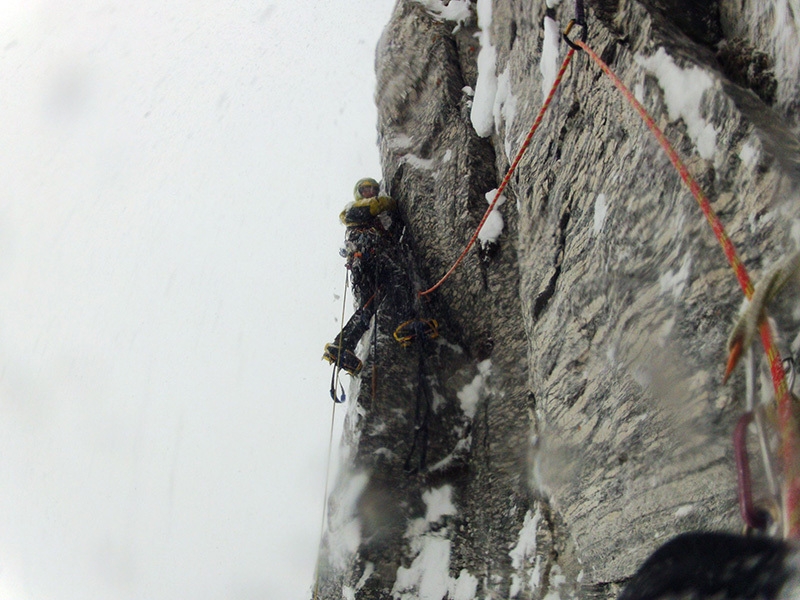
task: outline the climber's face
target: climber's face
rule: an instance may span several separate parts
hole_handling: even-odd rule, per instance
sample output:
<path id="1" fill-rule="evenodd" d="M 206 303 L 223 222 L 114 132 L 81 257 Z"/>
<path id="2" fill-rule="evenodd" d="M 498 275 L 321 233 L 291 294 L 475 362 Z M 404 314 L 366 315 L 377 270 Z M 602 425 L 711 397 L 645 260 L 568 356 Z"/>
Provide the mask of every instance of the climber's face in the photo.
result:
<path id="1" fill-rule="evenodd" d="M 377 196 L 378 191 L 377 187 L 370 183 L 365 183 L 358 187 L 358 191 L 362 198 L 371 198 Z"/>

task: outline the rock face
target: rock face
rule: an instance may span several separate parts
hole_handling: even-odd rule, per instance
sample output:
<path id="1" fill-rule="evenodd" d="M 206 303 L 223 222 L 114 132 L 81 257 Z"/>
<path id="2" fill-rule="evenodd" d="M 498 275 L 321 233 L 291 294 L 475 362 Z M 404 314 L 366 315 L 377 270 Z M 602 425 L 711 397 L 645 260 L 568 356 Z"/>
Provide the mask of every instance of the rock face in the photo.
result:
<path id="1" fill-rule="evenodd" d="M 330 520 L 320 553 L 319 599 L 613 598 L 649 553 L 677 533 L 694 530 L 740 531 L 731 432 L 743 408 L 743 368 L 723 387 L 726 339 L 744 297 L 700 209 L 641 120 L 586 55 L 577 54 L 531 146 L 510 181 L 500 208 L 505 228 L 495 242 L 474 248 L 450 278 L 416 307 L 420 317 L 439 320 L 441 337 L 403 349 L 391 339 L 398 320 L 389 310 L 378 310 L 376 341 L 366 335 L 359 350 L 367 366 L 351 389 L 345 435 L 346 465 L 330 501 Z M 756 281 L 771 265 L 800 246 L 800 121 L 800 4 L 795 0 L 588 0 L 588 41 L 644 104 L 697 177 Z M 575 15 L 572 3 L 549 0 L 426 1 L 400 0 L 377 48 L 379 138 L 385 186 L 401 207 L 410 284 L 421 290 L 434 283 L 459 256 L 487 207 L 486 193 L 498 187 L 537 112 L 567 48 L 554 32 Z M 794 287 L 771 309 L 785 356 L 797 350 L 798 318 Z M 768 380 L 760 385 L 762 398 L 771 397 Z"/>

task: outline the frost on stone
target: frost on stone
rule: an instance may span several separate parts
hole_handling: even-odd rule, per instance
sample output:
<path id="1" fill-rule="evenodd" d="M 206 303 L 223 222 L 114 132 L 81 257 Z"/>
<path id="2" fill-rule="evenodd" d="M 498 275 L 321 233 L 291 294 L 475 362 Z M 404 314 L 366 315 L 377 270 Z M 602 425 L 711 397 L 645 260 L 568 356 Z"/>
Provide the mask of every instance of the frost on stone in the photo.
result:
<path id="1" fill-rule="evenodd" d="M 537 556 L 537 532 L 542 516 L 538 506 L 536 512 L 528 511 L 525 516 L 522 528 L 519 533 L 517 545 L 509 552 L 514 572 L 511 576 L 510 598 L 514 598 L 526 590 L 533 592 L 538 588 L 541 574 L 540 570 L 541 558 Z"/>
<path id="2" fill-rule="evenodd" d="M 484 137 L 491 135 L 494 123 L 494 107 L 498 84 L 496 73 L 496 48 L 492 45 L 489 31 L 492 19 L 492 9 L 491 0 L 477 0 L 477 7 L 478 23 L 481 31 L 477 34 L 481 47 L 477 60 L 478 74 L 470 116 L 473 127 L 479 136 Z"/>
<path id="3" fill-rule="evenodd" d="M 676 299 L 680 297 L 684 290 L 690 274 L 692 261 L 690 256 L 687 255 L 684 259 L 680 268 L 677 273 L 670 269 L 659 277 L 660 292 L 663 294 L 670 293 Z"/>
<path id="4" fill-rule="evenodd" d="M 425 7 L 428 13 L 438 20 L 454 21 L 461 25 L 471 16 L 470 4 L 470 0 L 451 0 L 446 4 L 441 0 L 414 0 L 418 3 Z"/>
<path id="5" fill-rule="evenodd" d="M 487 390 L 487 380 L 491 370 L 491 360 L 488 359 L 478 363 L 478 373 L 471 382 L 462 388 L 457 394 L 462 410 L 469 419 L 473 418 L 476 412 L 478 403 L 486 396 Z"/>
<path id="6" fill-rule="evenodd" d="M 478 582 L 477 578 L 471 575 L 466 569 L 462 569 L 457 579 L 453 580 L 451 578 L 450 594 L 449 598 L 452 600 L 474 600 L 476 595 Z"/>
<path id="7" fill-rule="evenodd" d="M 517 111 L 517 98 L 512 94 L 510 81 L 509 70 L 506 70 L 497 77 L 497 88 L 492 111 L 494 119 L 495 131 L 499 131 L 503 123 L 505 123 L 506 136 L 505 134 L 504 148 L 507 158 L 510 162 L 515 152 L 513 145 L 514 141 L 510 137 L 509 132 L 514 122 Z"/>
<path id="8" fill-rule="evenodd" d="M 429 170 L 433 169 L 434 165 L 434 159 L 424 159 L 414 154 L 409 153 L 404 155 L 401 159 L 402 164 L 407 164 L 417 169 L 422 170 Z"/>
<path id="9" fill-rule="evenodd" d="M 457 442 L 452 452 L 436 463 L 429 467 L 428 471 L 432 473 L 441 470 L 448 468 L 453 462 L 469 453 L 471 448 L 472 436 L 468 435 Z"/>
<path id="10" fill-rule="evenodd" d="M 607 213 L 606 197 L 605 194 L 599 193 L 595 201 L 594 208 L 594 222 L 593 231 L 595 235 L 599 234 L 602 230 L 604 225 Z"/>
<path id="11" fill-rule="evenodd" d="M 717 132 L 713 125 L 707 122 L 701 115 L 700 106 L 704 93 L 713 86 L 714 81 L 707 72 L 697 67 L 685 69 L 678 66 L 662 47 L 651 57 L 636 56 L 636 62 L 656 77 L 663 92 L 670 120 L 683 119 L 688 133 L 701 157 L 707 160 L 713 159 L 715 153 Z"/>
<path id="12" fill-rule="evenodd" d="M 451 542 L 439 532 L 430 532 L 412 541 L 412 547 L 416 548 L 417 554 L 409 568 L 398 567 L 396 580 L 392 589 L 392 596 L 397 600 L 443 600 L 448 592 Z"/>
<path id="13" fill-rule="evenodd" d="M 413 145 L 413 141 L 408 135 L 404 134 L 396 134 L 388 139 L 388 146 L 390 149 L 397 150 L 408 149 Z"/>
<path id="14" fill-rule="evenodd" d="M 675 320 L 674 316 L 665 320 L 662 324 L 656 331 L 655 337 L 657 343 L 659 347 L 664 348 L 666 347 L 667 341 L 673 329 L 675 324 Z"/>
<path id="15" fill-rule="evenodd" d="M 752 142 L 745 142 L 742 146 L 738 154 L 739 158 L 746 167 L 751 168 L 757 163 L 759 154 L 758 148 Z"/>
<path id="16" fill-rule="evenodd" d="M 484 249 L 490 244 L 496 243 L 502 233 L 504 226 L 503 218 L 498 209 L 505 203 L 506 197 L 501 195 L 483 225 L 478 234 L 478 239 Z M 497 191 L 497 189 L 494 189 L 484 194 L 488 204 L 491 205 Z"/>
<path id="17" fill-rule="evenodd" d="M 383 447 L 377 449 L 373 451 L 373 455 L 385 457 L 387 460 L 391 460 L 395 458 L 396 454 L 391 450 L 387 448 Z"/>
<path id="18" fill-rule="evenodd" d="M 451 515 L 455 515 L 457 511 L 451 500 L 452 490 L 452 485 L 444 485 L 444 486 L 427 491 L 422 494 L 423 500 L 427 508 L 425 520 L 430 523 L 438 522 L 442 516 Z"/>

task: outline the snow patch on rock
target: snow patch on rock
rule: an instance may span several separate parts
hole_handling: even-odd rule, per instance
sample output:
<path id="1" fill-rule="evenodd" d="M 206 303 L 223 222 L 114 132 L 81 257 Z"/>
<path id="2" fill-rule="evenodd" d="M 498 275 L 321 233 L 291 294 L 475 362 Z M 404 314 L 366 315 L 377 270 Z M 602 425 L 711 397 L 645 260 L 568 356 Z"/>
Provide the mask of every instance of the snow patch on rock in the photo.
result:
<path id="1" fill-rule="evenodd" d="M 660 348 L 666 348 L 666 344 L 669 337 L 675 324 L 675 317 L 670 317 L 662 323 L 656 333 L 656 341 Z"/>
<path id="2" fill-rule="evenodd" d="M 347 586 L 343 586 L 342 591 L 343 600 L 356 600 L 356 593 L 362 589 L 366 582 L 375 570 L 374 563 L 370 562 L 367 562 L 361 577 L 354 588 Z"/>
<path id="3" fill-rule="evenodd" d="M 433 169 L 435 163 L 434 159 L 424 159 L 414 154 L 410 153 L 404 155 L 401 159 L 401 163 L 407 164 L 415 168 L 422 170 L 429 170 Z"/>
<path id="4" fill-rule="evenodd" d="M 544 17 L 544 38 L 541 57 L 539 65 L 539 69 L 542 76 L 542 86 L 543 100 L 546 99 L 555 80 L 558 72 L 559 64 L 558 60 L 559 52 L 559 44 L 561 37 L 559 22 L 547 16 Z"/>
<path id="5" fill-rule="evenodd" d="M 603 228 L 607 213 L 606 194 L 599 193 L 595 201 L 594 208 L 594 223 L 593 230 L 595 235 L 599 234 Z"/>
<path id="6" fill-rule="evenodd" d="M 499 131 L 502 123 L 504 122 L 506 132 L 504 144 L 504 149 L 508 160 L 511 161 L 515 151 L 512 145 L 512 141 L 508 133 L 514 122 L 517 111 L 517 99 L 511 91 L 509 71 L 507 70 L 497 77 L 497 89 L 493 106 L 493 114 L 495 126 L 495 131 Z"/>
<path id="7" fill-rule="evenodd" d="M 452 578 L 449 573 L 450 566 L 451 544 L 446 527 L 431 528 L 431 524 L 439 522 L 443 516 L 456 514 L 456 509 L 451 500 L 452 488 L 449 484 L 423 493 L 422 498 L 427 510 L 425 518 L 414 519 L 409 524 L 405 534 L 414 557 L 409 567 L 399 567 L 391 593 L 394 600 L 442 600 L 447 597 L 456 600 L 474 600 L 477 587 L 477 579 L 464 568 L 459 574 L 459 578 Z"/>
<path id="8" fill-rule="evenodd" d="M 331 509 L 328 539 L 330 560 L 335 569 L 344 569 L 350 559 L 358 549 L 361 542 L 361 528 L 356 509 L 358 501 L 369 480 L 368 474 L 364 472 L 351 474 L 331 497 Z"/>
<path id="9" fill-rule="evenodd" d="M 674 298 L 679 298 L 684 290 L 690 274 L 691 268 L 691 256 L 686 256 L 683 261 L 681 267 L 677 273 L 670 269 L 659 277 L 660 291 L 662 294 L 671 293 Z"/>
<path id="10" fill-rule="evenodd" d="M 451 600 L 474 600 L 476 595 L 478 582 L 477 578 L 471 575 L 466 569 L 462 569 L 459 574 L 458 578 L 454 580 L 451 579 L 451 585 L 449 591 Z"/>
<path id="11" fill-rule="evenodd" d="M 680 68 L 662 46 L 654 55 L 647 57 L 639 55 L 635 57 L 636 62 L 655 77 L 664 93 L 664 99 L 667 106 L 669 118 L 674 121 L 680 118 L 684 121 L 689 136 L 694 143 L 700 156 L 707 160 L 713 159 L 716 149 L 717 130 L 701 116 L 700 105 L 704 93 L 713 86 L 714 81 L 707 72 L 697 67 L 686 69 Z"/>
<path id="12" fill-rule="evenodd" d="M 478 0 L 476 7 L 480 32 L 477 34 L 481 47 L 477 60 L 478 74 L 470 116 L 473 127 L 480 137 L 488 137 L 493 131 L 494 118 L 493 114 L 498 85 L 496 71 L 496 48 L 492 45 L 489 31 L 492 20 L 492 7 L 491 0 Z"/>
<path id="13" fill-rule="evenodd" d="M 390 138 L 387 143 L 389 148 L 395 150 L 400 150 L 409 148 L 413 145 L 413 141 L 408 135 L 404 134 L 399 134 Z"/>
<path id="14" fill-rule="evenodd" d="M 471 382 L 462 388 L 457 394 L 462 410 L 468 418 L 472 419 L 476 412 L 478 403 L 485 397 L 487 390 L 487 380 L 491 371 L 491 360 L 487 359 L 477 364 L 478 373 Z"/>
<path id="15" fill-rule="evenodd" d="M 502 233 L 504 226 L 504 221 L 502 216 L 498 209 L 505 203 L 506 199 L 505 195 L 500 195 L 497 202 L 484 223 L 478 234 L 478 239 L 484 249 L 490 244 L 496 243 Z M 498 189 L 495 188 L 485 194 L 486 201 L 490 206 Z"/>
<path id="16" fill-rule="evenodd" d="M 457 510 L 453 504 L 451 498 L 453 489 L 451 485 L 444 485 L 444 486 L 427 491 L 422 494 L 422 498 L 427 508 L 425 519 L 428 523 L 434 523 L 439 521 L 443 515 L 457 515 Z"/>
<path id="17" fill-rule="evenodd" d="M 757 163 L 759 152 L 755 144 L 749 142 L 745 142 L 739 151 L 738 155 L 743 164 L 748 168 L 752 168 Z"/>
<path id="18" fill-rule="evenodd" d="M 392 596 L 397 600 L 415 600 L 419 599 L 438 600 L 444 599 L 448 591 L 451 542 L 443 536 L 441 532 L 430 532 L 421 536 L 415 536 L 411 542 L 411 547 L 416 552 L 416 556 L 409 568 L 399 567 L 394 585 L 392 589 Z"/>
<path id="19" fill-rule="evenodd" d="M 511 582 L 509 597 L 514 598 L 526 590 L 535 591 L 540 583 L 541 574 L 540 570 L 541 564 L 541 557 L 537 555 L 537 530 L 542 517 L 538 504 L 535 513 L 530 510 L 526 513 L 523 524 L 519 534 L 517 544 L 509 553 L 515 573 L 511 574 Z"/>

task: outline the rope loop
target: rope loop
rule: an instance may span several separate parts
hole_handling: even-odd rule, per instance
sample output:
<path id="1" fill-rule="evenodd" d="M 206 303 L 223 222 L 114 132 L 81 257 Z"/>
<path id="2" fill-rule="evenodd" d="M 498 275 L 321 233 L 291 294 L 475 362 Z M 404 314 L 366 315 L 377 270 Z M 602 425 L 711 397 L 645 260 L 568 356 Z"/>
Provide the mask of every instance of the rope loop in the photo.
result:
<path id="1" fill-rule="evenodd" d="M 581 42 L 585 43 L 588 36 L 588 29 L 585 23 L 581 23 L 575 19 L 571 19 L 568 23 L 562 34 L 564 40 L 573 50 L 582 51 L 583 49 L 578 43 L 574 42 L 570 39 L 569 35 L 573 27 L 577 26 L 582 29 L 578 38 Z"/>

